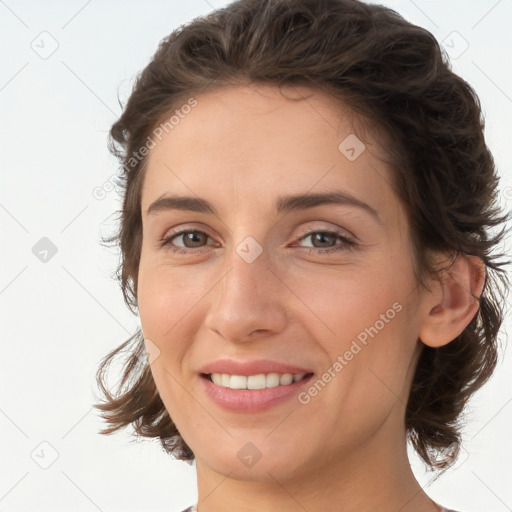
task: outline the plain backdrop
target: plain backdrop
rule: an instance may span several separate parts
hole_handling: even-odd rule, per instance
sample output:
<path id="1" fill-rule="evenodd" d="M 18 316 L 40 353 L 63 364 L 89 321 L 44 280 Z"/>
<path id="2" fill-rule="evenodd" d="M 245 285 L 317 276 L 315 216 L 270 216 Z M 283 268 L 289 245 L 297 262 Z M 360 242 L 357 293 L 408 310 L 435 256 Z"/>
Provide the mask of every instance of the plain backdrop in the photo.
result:
<path id="1" fill-rule="evenodd" d="M 100 359 L 134 332 L 139 320 L 126 309 L 117 283 L 111 276 L 119 257 L 100 245 L 101 236 L 113 232 L 119 199 L 109 183 L 119 164 L 107 151 L 107 131 L 122 111 L 117 99 L 126 100 L 135 76 L 147 65 L 160 40 L 181 24 L 228 3 L 222 0 L 108 1 L 28 1 L 0 0 L 0 214 L 1 236 L 0 294 L 1 328 L 0 387 L 0 512 L 180 511 L 197 499 L 195 467 L 169 458 L 154 440 L 137 441 L 128 430 L 109 437 L 97 434 L 103 424 L 92 405 L 97 391 L 94 378 Z M 405 18 L 431 31 L 451 56 L 453 69 L 473 86 L 481 99 L 486 120 L 486 136 L 502 177 L 500 200 L 509 210 L 512 206 L 511 139 L 512 89 L 511 57 L 512 49 L 512 0 L 401 0 L 380 2 L 399 11 Z M 512 356 L 504 350 L 511 321 L 509 314 L 503 333 L 500 365 L 491 381 L 475 397 L 468 409 L 462 456 L 456 465 L 435 481 L 411 451 L 411 462 L 421 484 L 435 501 L 465 512 L 503 512 L 512 510 L 512 385 Z"/>

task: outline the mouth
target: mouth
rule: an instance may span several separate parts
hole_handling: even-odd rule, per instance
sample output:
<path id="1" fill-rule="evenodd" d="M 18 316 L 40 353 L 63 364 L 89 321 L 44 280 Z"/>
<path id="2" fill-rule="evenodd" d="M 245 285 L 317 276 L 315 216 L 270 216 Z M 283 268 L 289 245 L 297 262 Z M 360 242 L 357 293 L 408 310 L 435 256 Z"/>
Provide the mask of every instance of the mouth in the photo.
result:
<path id="1" fill-rule="evenodd" d="M 217 386 L 234 390 L 260 390 L 270 388 L 289 386 L 302 381 L 307 380 L 314 375 L 312 372 L 295 374 L 287 373 L 280 373 L 272 372 L 270 373 L 263 373 L 249 376 L 243 375 L 238 375 L 219 373 L 200 373 L 201 377 L 209 381 Z"/>
<path id="2" fill-rule="evenodd" d="M 271 373 L 251 375 L 250 376 L 214 373 L 200 373 L 202 386 L 206 396 L 224 411 L 246 414 L 261 413 L 268 411 L 282 403 L 292 400 L 307 384 L 313 378 L 314 372 L 295 374 L 287 374 Z"/>

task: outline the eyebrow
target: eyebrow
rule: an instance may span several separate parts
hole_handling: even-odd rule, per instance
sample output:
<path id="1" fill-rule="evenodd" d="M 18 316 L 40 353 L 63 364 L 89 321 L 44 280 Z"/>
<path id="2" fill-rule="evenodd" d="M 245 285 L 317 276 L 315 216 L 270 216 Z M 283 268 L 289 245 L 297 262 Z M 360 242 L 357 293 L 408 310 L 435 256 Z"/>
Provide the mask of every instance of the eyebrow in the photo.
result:
<path id="1" fill-rule="evenodd" d="M 273 206 L 274 213 L 284 213 L 313 208 L 321 205 L 330 204 L 345 205 L 359 208 L 365 211 L 375 218 L 381 224 L 383 224 L 375 208 L 374 208 L 346 191 L 337 190 L 328 192 L 310 193 L 278 197 Z M 147 210 L 147 215 L 169 210 L 180 210 L 211 214 L 218 216 L 217 210 L 210 202 L 203 198 L 165 194 L 151 203 Z"/>

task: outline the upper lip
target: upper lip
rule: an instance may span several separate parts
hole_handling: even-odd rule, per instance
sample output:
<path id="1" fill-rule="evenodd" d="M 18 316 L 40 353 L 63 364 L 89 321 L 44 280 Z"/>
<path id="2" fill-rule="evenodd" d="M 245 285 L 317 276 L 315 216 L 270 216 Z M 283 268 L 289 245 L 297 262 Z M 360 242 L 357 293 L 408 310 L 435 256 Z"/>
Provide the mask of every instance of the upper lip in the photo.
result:
<path id="1" fill-rule="evenodd" d="M 313 373 L 308 369 L 303 367 L 299 367 L 277 361 L 262 359 L 247 361 L 236 361 L 232 359 L 220 359 L 205 365 L 200 369 L 200 373 L 208 374 L 215 373 L 246 376 L 271 373 L 291 374 Z"/>

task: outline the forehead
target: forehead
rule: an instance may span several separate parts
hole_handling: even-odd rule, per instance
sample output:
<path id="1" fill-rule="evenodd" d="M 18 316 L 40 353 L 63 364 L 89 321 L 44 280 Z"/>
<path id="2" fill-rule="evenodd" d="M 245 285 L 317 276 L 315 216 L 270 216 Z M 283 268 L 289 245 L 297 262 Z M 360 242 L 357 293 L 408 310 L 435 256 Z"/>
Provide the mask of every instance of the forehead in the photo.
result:
<path id="1" fill-rule="evenodd" d="M 363 197 L 377 209 L 387 207 L 392 200 L 393 193 L 390 187 L 391 171 L 379 158 L 383 150 L 350 109 L 326 93 L 303 86 L 280 88 L 270 85 L 253 85 L 248 86 L 226 87 L 195 96 L 196 106 L 184 109 L 181 116 L 175 116 L 173 127 L 164 132 L 149 153 L 142 195 L 143 212 L 155 198 L 167 192 L 212 197 L 222 203 L 253 201 L 262 204 L 284 194 L 303 193 L 312 190 L 343 189 Z"/>

